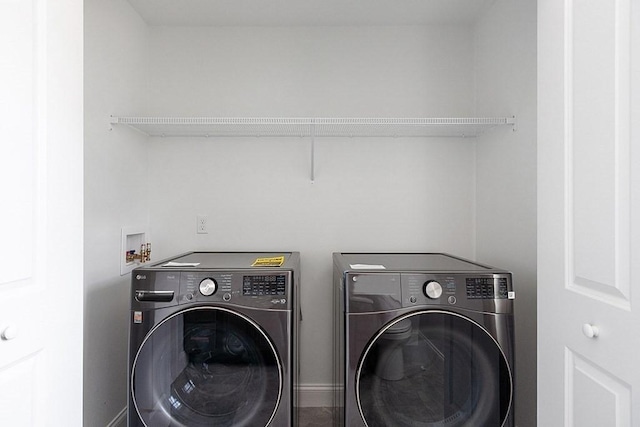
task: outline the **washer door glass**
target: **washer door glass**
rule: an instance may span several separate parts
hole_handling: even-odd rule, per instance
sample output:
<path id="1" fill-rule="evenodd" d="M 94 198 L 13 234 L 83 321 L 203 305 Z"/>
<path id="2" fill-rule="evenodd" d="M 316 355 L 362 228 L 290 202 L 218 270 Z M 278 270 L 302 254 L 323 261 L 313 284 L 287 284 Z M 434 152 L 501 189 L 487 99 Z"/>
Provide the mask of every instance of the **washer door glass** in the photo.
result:
<path id="1" fill-rule="evenodd" d="M 226 309 L 213 307 L 201 307 L 180 312 L 166 319 L 152 329 L 141 345 L 133 364 L 131 386 L 135 409 L 146 426 L 267 426 L 272 419 L 280 400 L 282 389 L 282 372 L 276 351 L 268 338 L 254 322 L 240 314 Z"/>
<path id="2" fill-rule="evenodd" d="M 495 340 L 482 328 L 471 320 L 457 314 L 439 311 L 422 311 L 402 317 L 385 326 L 370 343 L 363 354 L 357 371 L 356 388 L 359 409 L 366 424 L 371 427 L 393 426 L 397 427 L 410 426 L 415 427 L 458 426 L 491 427 L 502 426 L 508 413 L 512 397 L 512 379 L 506 359 Z"/>

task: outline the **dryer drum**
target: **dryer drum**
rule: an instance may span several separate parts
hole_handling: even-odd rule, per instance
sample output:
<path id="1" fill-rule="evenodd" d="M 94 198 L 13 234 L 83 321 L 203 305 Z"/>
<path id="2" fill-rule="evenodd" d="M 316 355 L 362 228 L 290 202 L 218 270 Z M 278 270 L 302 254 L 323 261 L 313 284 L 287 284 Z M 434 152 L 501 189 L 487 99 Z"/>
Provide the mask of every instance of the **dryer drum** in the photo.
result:
<path id="1" fill-rule="evenodd" d="M 460 315 L 443 311 L 420 311 L 399 318 L 382 328 L 369 343 L 360 361 L 356 382 L 358 406 L 363 419 L 369 427 L 393 426 L 398 427 L 449 427 L 460 426 L 493 427 L 503 425 L 510 406 L 513 386 L 508 364 L 502 351 L 494 339 L 476 323 Z M 411 321 L 411 334 L 403 339 L 389 339 L 389 335 L 397 335 L 398 323 Z M 389 371 L 398 373 L 392 378 L 380 374 Z M 396 357 L 388 357 L 392 350 Z"/>
<path id="2" fill-rule="evenodd" d="M 212 307 L 201 307 L 181 312 L 165 320 L 149 333 L 138 353 L 134 367 L 132 384 L 136 407 L 141 418 L 148 426 L 162 425 L 215 426 L 247 426 L 268 425 L 278 405 L 282 387 L 280 367 L 275 350 L 263 332 L 247 318 L 229 310 Z"/>

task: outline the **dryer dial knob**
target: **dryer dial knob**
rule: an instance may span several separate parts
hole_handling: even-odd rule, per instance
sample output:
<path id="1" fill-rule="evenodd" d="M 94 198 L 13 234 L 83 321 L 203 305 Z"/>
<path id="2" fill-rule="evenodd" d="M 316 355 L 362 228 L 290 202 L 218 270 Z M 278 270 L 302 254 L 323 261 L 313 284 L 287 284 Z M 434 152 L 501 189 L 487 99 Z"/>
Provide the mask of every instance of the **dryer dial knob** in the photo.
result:
<path id="1" fill-rule="evenodd" d="M 200 293 L 205 296 L 210 296 L 214 294 L 217 290 L 217 284 L 215 280 L 211 278 L 205 278 L 200 282 L 199 289 Z"/>
<path id="2" fill-rule="evenodd" d="M 431 299 L 438 299 L 442 294 L 442 287 L 439 282 L 434 280 L 424 282 L 423 291 L 426 296 Z"/>

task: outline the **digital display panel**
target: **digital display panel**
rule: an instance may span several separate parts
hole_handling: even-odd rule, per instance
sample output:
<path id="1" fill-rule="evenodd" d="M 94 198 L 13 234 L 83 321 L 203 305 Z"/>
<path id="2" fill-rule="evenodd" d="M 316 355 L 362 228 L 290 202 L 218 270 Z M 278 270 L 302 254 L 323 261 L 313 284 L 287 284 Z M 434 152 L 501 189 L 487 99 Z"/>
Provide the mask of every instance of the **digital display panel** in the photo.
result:
<path id="1" fill-rule="evenodd" d="M 508 299 L 508 283 L 506 277 L 494 279 L 493 277 L 476 277 L 474 278 L 466 278 L 466 293 L 468 299 Z"/>
<path id="2" fill-rule="evenodd" d="M 286 277 L 283 275 L 248 275 L 243 277 L 243 295 L 248 296 L 262 296 L 285 295 L 285 289 Z"/>

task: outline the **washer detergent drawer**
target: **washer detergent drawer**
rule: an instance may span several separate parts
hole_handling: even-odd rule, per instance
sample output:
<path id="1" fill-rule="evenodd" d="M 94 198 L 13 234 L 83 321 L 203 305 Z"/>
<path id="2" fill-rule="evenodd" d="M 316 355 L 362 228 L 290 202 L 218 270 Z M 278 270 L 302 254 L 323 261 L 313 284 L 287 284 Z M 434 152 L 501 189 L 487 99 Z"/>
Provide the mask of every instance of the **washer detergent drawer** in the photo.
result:
<path id="1" fill-rule="evenodd" d="M 136 290 L 135 295 L 136 301 L 141 302 L 171 302 L 174 298 L 174 291 L 154 291 Z"/>

